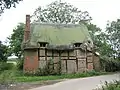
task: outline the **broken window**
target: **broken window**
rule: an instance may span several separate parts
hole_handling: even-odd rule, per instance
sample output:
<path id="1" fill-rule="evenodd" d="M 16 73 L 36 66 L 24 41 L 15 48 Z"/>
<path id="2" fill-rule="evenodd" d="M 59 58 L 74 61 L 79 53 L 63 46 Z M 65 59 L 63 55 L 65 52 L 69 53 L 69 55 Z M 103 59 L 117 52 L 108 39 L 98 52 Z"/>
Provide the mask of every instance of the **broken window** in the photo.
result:
<path id="1" fill-rule="evenodd" d="M 39 47 L 46 47 L 48 43 L 46 42 L 37 42 L 39 43 Z"/>
<path id="2" fill-rule="evenodd" d="M 75 48 L 76 47 L 81 47 L 79 46 L 83 43 L 74 43 Z"/>

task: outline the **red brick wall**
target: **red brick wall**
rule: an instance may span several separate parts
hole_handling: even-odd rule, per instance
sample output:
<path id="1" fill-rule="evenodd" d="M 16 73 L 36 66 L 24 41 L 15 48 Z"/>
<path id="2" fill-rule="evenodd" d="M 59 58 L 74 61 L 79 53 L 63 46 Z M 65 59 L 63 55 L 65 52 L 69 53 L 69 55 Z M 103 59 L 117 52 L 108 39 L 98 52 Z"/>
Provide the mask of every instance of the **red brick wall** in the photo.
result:
<path id="1" fill-rule="evenodd" d="M 25 50 L 24 55 L 25 53 L 24 64 L 24 71 L 27 72 L 25 71 L 29 72 L 33 72 L 37 70 L 39 66 L 38 55 L 38 51 L 36 50 Z"/>

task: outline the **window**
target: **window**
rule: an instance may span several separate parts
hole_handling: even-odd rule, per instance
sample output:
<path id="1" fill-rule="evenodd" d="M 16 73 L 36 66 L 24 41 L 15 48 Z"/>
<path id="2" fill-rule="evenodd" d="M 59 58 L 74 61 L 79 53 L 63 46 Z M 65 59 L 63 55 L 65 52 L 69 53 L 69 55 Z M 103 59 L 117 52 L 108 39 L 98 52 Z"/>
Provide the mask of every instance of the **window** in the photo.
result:
<path id="1" fill-rule="evenodd" d="M 48 43 L 46 42 L 38 42 L 40 47 L 46 47 Z"/>
<path id="2" fill-rule="evenodd" d="M 75 48 L 76 47 L 81 47 L 79 46 L 83 43 L 74 43 Z"/>

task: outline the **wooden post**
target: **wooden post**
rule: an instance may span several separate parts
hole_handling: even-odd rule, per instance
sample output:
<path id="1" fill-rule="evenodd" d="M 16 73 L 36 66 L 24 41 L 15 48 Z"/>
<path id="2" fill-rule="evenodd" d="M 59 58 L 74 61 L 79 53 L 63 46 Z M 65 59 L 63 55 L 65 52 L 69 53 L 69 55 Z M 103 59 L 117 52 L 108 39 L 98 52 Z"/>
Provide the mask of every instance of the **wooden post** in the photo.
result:
<path id="1" fill-rule="evenodd" d="M 77 71 L 78 73 L 78 58 L 76 58 L 76 59 Z"/>
<path id="2" fill-rule="evenodd" d="M 92 53 L 92 57 L 93 69 L 95 69 L 94 60 L 94 45 L 93 43 Z"/>
<path id="3" fill-rule="evenodd" d="M 87 45 L 85 45 L 85 54 L 86 64 L 86 68 L 85 72 L 87 72 L 88 67 L 87 56 Z"/>

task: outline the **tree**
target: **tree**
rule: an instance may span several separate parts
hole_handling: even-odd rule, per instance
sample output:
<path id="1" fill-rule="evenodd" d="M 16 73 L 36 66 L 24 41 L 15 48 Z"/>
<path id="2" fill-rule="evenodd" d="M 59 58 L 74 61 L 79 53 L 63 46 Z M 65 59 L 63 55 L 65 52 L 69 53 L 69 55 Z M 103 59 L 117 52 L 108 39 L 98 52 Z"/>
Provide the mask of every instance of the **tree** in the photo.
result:
<path id="1" fill-rule="evenodd" d="M 87 27 L 91 36 L 91 37 L 94 42 L 94 44 L 98 44 L 97 43 L 98 40 L 96 39 L 100 39 L 100 35 L 102 30 L 100 28 L 93 24 L 89 23 L 85 23 L 85 24 Z"/>
<path id="2" fill-rule="evenodd" d="M 90 23 L 91 24 L 86 23 L 86 27 L 87 26 L 92 39 L 94 44 L 94 50 L 100 53 L 100 56 L 104 56 L 108 57 L 112 56 L 113 52 L 113 50 L 107 42 L 107 38 L 106 37 L 107 35 L 103 32 L 102 31 L 100 28 L 95 25 Z"/>
<path id="3" fill-rule="evenodd" d="M 120 55 L 120 19 L 119 19 L 116 21 L 108 22 L 106 29 L 106 35 L 107 41 L 111 47 L 114 51 L 113 55 L 114 53 L 114 57 L 119 57 Z"/>
<path id="4" fill-rule="evenodd" d="M 12 35 L 8 38 L 9 40 L 9 45 L 10 43 L 9 48 L 9 53 L 12 54 L 13 54 L 19 58 L 21 58 L 21 57 L 23 53 L 21 49 L 21 45 L 23 40 L 24 31 L 25 27 L 25 24 L 21 23 L 19 24 L 18 24 L 16 28 L 13 30 L 13 34 L 10 34 Z"/>
<path id="5" fill-rule="evenodd" d="M 17 4 L 21 1 L 23 0 L 0 0 L 0 16 L 4 11 L 6 9 L 11 9 L 9 8 L 14 7 L 15 9 L 16 5 Z"/>
<path id="6" fill-rule="evenodd" d="M 1 40 L 0 43 L 0 61 L 6 61 L 7 59 L 7 46 L 2 44 Z"/>
<path id="7" fill-rule="evenodd" d="M 90 21 L 91 19 L 91 17 L 90 17 L 88 12 L 86 11 L 82 12 L 81 10 L 77 10 L 79 9 L 75 7 L 74 6 L 69 4 L 65 2 L 64 3 L 62 2 L 56 1 L 50 4 L 45 8 L 38 7 L 35 11 L 33 15 L 32 16 L 32 17 L 35 22 L 39 22 L 44 23 L 44 22 L 47 23 L 45 22 L 52 23 L 63 23 L 65 24 L 72 23 L 72 24 L 81 22 L 82 21 Z"/>

